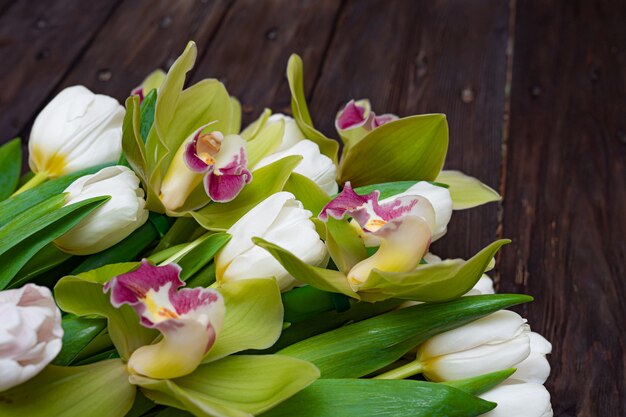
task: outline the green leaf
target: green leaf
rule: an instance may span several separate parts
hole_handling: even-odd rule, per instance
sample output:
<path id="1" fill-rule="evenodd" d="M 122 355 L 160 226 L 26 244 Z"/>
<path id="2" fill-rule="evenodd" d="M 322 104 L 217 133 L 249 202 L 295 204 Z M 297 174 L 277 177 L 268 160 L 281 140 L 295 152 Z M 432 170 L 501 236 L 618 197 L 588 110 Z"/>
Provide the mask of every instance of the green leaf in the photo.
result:
<path id="1" fill-rule="evenodd" d="M 0 182 L 0 201 L 4 200 L 10 196 L 15 190 L 18 184 L 20 178 L 22 157 L 21 141 L 18 137 L 8 142 L 0 147 L 0 165 L 1 169 Z"/>
<path id="2" fill-rule="evenodd" d="M 442 382 L 441 384 L 453 387 L 473 395 L 479 395 L 488 391 L 494 388 L 511 376 L 517 369 L 514 368 L 504 370 L 490 373 L 471 378 L 466 379 Z"/>
<path id="3" fill-rule="evenodd" d="M 266 250 L 293 276 L 300 281 L 313 286 L 324 291 L 337 292 L 359 300 L 359 297 L 351 288 L 345 275 L 341 272 L 308 265 L 290 252 L 276 245 L 257 237 L 252 239 L 255 244 Z"/>
<path id="4" fill-rule="evenodd" d="M 448 143 L 448 128 L 445 115 L 439 114 L 428 114 L 408 117 L 387 123 L 373 130 L 353 146 L 348 149 L 341 163 L 338 175 L 340 184 L 350 181 L 354 187 L 384 182 L 416 180 L 434 181 L 444 164 Z"/>
<path id="5" fill-rule="evenodd" d="M 270 196 L 282 190 L 285 183 L 293 170 L 301 160 L 302 156 L 289 156 L 259 169 L 254 172 L 252 182 L 243 188 L 241 192 L 233 201 L 226 203 L 218 203 L 214 202 L 195 212 L 190 213 L 200 225 L 209 230 L 226 230 L 255 206 Z"/>
<path id="6" fill-rule="evenodd" d="M 127 360 L 135 349 L 152 342 L 159 334 L 156 330 L 146 328 L 140 324 L 139 318 L 130 306 L 124 305 L 117 309 L 110 304 L 110 295 L 103 292 L 102 282 L 106 282 L 113 277 L 129 271 L 135 267 L 136 263 L 110 265 L 75 276 L 68 276 L 61 279 L 54 288 L 55 298 L 61 309 L 79 316 L 97 315 L 108 319 L 108 328 L 111 339 L 123 359 Z"/>
<path id="7" fill-rule="evenodd" d="M 226 283 L 218 288 L 219 292 L 223 295 L 226 307 L 226 313 L 222 330 L 219 334 L 214 345 L 210 350 L 204 361 L 209 362 L 246 349 L 264 349 L 273 345 L 281 334 L 283 322 L 283 306 L 281 302 L 281 292 L 274 278 L 244 280 Z"/>
<path id="8" fill-rule="evenodd" d="M 368 278 L 359 290 L 362 300 L 373 302 L 391 298 L 399 298 L 427 302 L 437 302 L 448 301 L 460 297 L 469 291 L 478 281 L 499 249 L 511 241 L 504 239 L 494 242 L 466 261 L 459 259 L 449 259 L 438 263 L 421 265 L 413 271 L 402 273 L 381 271 L 376 269 L 372 270 Z"/>
<path id="9" fill-rule="evenodd" d="M 301 201 L 304 207 L 312 212 L 315 217 L 320 213 L 322 209 L 331 199 L 315 182 L 303 175 L 293 172 L 287 181 L 284 187 L 284 191 L 290 192 L 295 196 L 298 201 Z"/>
<path id="10" fill-rule="evenodd" d="M 356 230 L 348 221 L 335 219 L 330 216 L 325 224 L 327 228 L 326 239 L 326 243 L 331 257 L 340 271 L 347 275 L 350 270 L 358 263 L 368 257 L 367 249 L 361 237 Z"/>
<path id="11" fill-rule="evenodd" d="M 261 129 L 265 124 L 267 120 L 271 114 L 271 109 L 265 108 L 259 118 L 245 128 L 241 133 L 242 138 L 247 141 L 249 141 L 255 138 Z"/>
<path id="12" fill-rule="evenodd" d="M 82 176 L 92 174 L 111 164 L 104 164 L 98 166 L 75 172 L 46 182 L 32 189 L 27 190 L 4 201 L 0 202 L 0 227 L 8 223 L 16 217 L 34 206 L 55 196 L 62 193 L 71 183 Z"/>
<path id="13" fill-rule="evenodd" d="M 423 304 L 402 309 L 381 315 L 316 336 L 292 345 L 277 353 L 296 357 L 313 363 L 320 369 L 323 378 L 358 378 L 378 370 L 398 360 L 409 351 L 433 336 L 461 326 L 493 312 L 518 304 L 531 301 L 532 296 L 497 294 L 493 295 L 470 296 L 445 303 Z"/>
<path id="14" fill-rule="evenodd" d="M 0 262 L 3 267 L 0 271 L 0 289 L 5 288 L 24 265 L 42 248 L 71 229 L 91 212 L 105 202 L 110 197 L 95 197 L 54 210 L 38 218 L 29 215 L 38 212 L 39 205 L 28 213 L 20 215 L 0 229 Z M 24 223 L 28 219 L 31 223 Z M 45 201 L 40 205 L 46 205 Z"/>
<path id="15" fill-rule="evenodd" d="M 202 234 L 205 233 L 204 229 L 199 226 L 195 219 L 188 217 L 178 217 L 171 227 L 159 242 L 155 249 L 153 250 L 152 255 L 176 245 L 189 242 L 194 239 L 190 237 L 199 229 Z"/>
<path id="16" fill-rule="evenodd" d="M 15 288 L 20 287 L 35 277 L 57 266 L 71 258 L 73 255 L 60 251 L 53 243 L 49 243 L 40 250 L 23 266 L 12 280 L 8 288 Z"/>
<path id="17" fill-rule="evenodd" d="M 327 156 L 336 164 L 338 160 L 338 153 L 339 145 L 337 141 L 330 139 L 314 128 L 309 112 L 305 97 L 303 82 L 303 63 L 301 58 L 297 54 L 292 54 L 289 59 L 287 69 L 287 77 L 292 97 L 291 102 L 292 111 L 294 118 L 305 137 L 313 141 L 319 146 L 321 153 Z"/>
<path id="18" fill-rule="evenodd" d="M 253 168 L 266 156 L 272 153 L 280 146 L 284 132 L 284 122 L 280 120 L 275 123 L 265 124 L 255 136 L 254 138 L 246 143 L 246 149 L 248 160 L 248 166 Z"/>
<path id="19" fill-rule="evenodd" d="M 106 328 L 106 321 L 102 319 L 83 318 L 67 315 L 63 317 L 62 324 L 64 332 L 62 349 L 52 363 L 56 365 L 61 365 L 68 366 L 74 361 L 82 350 Z"/>
<path id="20" fill-rule="evenodd" d="M 137 389 L 129 383 L 125 364 L 118 359 L 104 361 L 85 366 L 66 367 L 48 366 L 40 374 L 23 384 L 2 393 L 0 404 L 0 415 L 7 417 L 48 417 L 52 416 L 75 417 L 123 417 L 131 409 Z"/>
<path id="21" fill-rule="evenodd" d="M 378 184 L 374 184 L 360 187 L 354 189 L 355 192 L 360 195 L 365 195 L 377 190 L 381 193 L 379 197 L 380 200 L 391 197 L 404 192 L 417 183 L 417 181 L 397 181 L 395 182 L 391 182 Z"/>
<path id="22" fill-rule="evenodd" d="M 453 203 L 453 210 L 461 210 L 476 207 L 490 202 L 501 201 L 500 195 L 494 190 L 473 177 L 466 175 L 459 171 L 444 171 L 439 172 L 436 181 L 449 185 L 449 190 Z"/>
<path id="23" fill-rule="evenodd" d="M 213 260 L 215 255 L 232 237 L 226 233 L 216 233 L 209 236 L 179 259 L 175 261 L 182 269 L 181 274 L 181 280 L 186 281 L 193 275 Z"/>
<path id="24" fill-rule="evenodd" d="M 140 127 L 139 131 L 141 140 L 145 143 L 154 121 L 155 110 L 157 95 L 157 89 L 152 89 L 145 97 L 140 106 Z"/>
<path id="25" fill-rule="evenodd" d="M 197 416 L 224 416 L 231 417 L 250 416 L 266 411 L 305 388 L 318 378 L 319 373 L 315 367 L 307 362 L 279 355 L 239 355 L 228 357 L 212 363 L 201 365 L 192 374 L 172 380 L 155 380 L 133 375 L 130 381 L 142 387 L 142 391 L 155 402 L 188 410 Z"/>
<path id="26" fill-rule="evenodd" d="M 495 408 L 496 404 L 481 399 L 459 390 L 433 383 L 408 380 L 324 379 L 318 381 L 268 412 L 261 417 L 318 417 L 323 416 L 344 417 L 365 416 L 388 417 L 431 417 L 435 416 L 456 417 L 471 417 L 483 414 Z"/>

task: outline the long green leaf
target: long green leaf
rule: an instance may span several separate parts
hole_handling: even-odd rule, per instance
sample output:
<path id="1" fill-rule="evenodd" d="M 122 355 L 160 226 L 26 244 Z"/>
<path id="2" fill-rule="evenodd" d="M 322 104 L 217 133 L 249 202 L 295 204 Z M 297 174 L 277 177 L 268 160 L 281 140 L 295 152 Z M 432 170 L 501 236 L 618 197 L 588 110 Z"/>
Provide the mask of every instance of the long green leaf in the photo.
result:
<path id="1" fill-rule="evenodd" d="M 0 415 L 7 417 L 49 417 L 53 416 L 74 417 L 123 417 L 131 409 L 137 388 L 129 384 L 125 365 L 120 359 L 99 362 L 91 365 L 71 367 L 48 366 L 38 375 L 29 381 L 1 394 L 0 409 Z"/>
<path id="2" fill-rule="evenodd" d="M 353 186 L 357 187 L 376 183 L 411 180 L 417 181 L 422 180 L 430 181 L 435 180 L 444 163 L 448 145 L 448 128 L 445 115 L 439 114 L 429 114 L 408 117 L 387 123 L 373 130 L 353 146 L 348 149 L 340 165 L 339 184 L 350 180 Z"/>
<path id="3" fill-rule="evenodd" d="M 21 143 L 21 139 L 17 138 L 8 142 L 0 147 L 0 201 L 4 200 L 10 196 L 15 190 L 19 181 L 21 169 L 22 156 Z"/>
<path id="4" fill-rule="evenodd" d="M 461 326 L 486 315 L 505 308 L 532 300 L 530 296 L 498 294 L 465 297 L 446 303 L 419 305 L 391 312 L 319 335 L 287 347 L 277 353 L 297 357 L 311 362 L 319 368 L 324 378 L 355 378 L 370 374 L 396 361 L 409 351 L 432 336 Z"/>
<path id="5" fill-rule="evenodd" d="M 366 416 L 387 417 L 474 417 L 494 409 L 495 404 L 450 387 L 427 382 L 407 380 L 324 379 L 318 381 L 268 412 L 264 413 L 261 417 L 319 417 L 323 416 L 342 417 Z"/>
<path id="6" fill-rule="evenodd" d="M 504 381 L 514 373 L 516 369 L 514 368 L 490 373 L 471 378 L 466 379 L 442 382 L 441 384 L 447 385 L 474 395 L 479 395 L 492 389 Z"/>
<path id="7" fill-rule="evenodd" d="M 179 259 L 175 261 L 182 269 L 181 274 L 181 280 L 186 281 L 193 275 L 212 261 L 216 253 L 230 240 L 231 236 L 226 233 L 216 233 L 211 235 L 192 249 Z"/>
<path id="8" fill-rule="evenodd" d="M 106 325 L 106 321 L 102 319 L 85 318 L 68 315 L 63 317 L 62 324 L 64 332 L 62 349 L 52 363 L 58 365 L 68 366 L 77 358 L 81 351 L 105 329 Z"/>
<path id="9" fill-rule="evenodd" d="M 511 241 L 503 239 L 494 242 L 466 261 L 459 259 L 446 260 L 439 263 L 421 265 L 413 271 L 401 273 L 373 270 L 359 292 L 363 300 L 374 302 L 390 298 L 400 298 L 428 302 L 439 302 L 451 300 L 459 297 L 468 292 L 478 281 L 499 249 Z"/>
<path id="10" fill-rule="evenodd" d="M 289 156 L 266 166 L 254 172 L 252 182 L 246 186 L 241 192 L 233 201 L 226 203 L 212 203 L 201 209 L 196 212 L 191 212 L 191 215 L 205 228 L 209 230 L 226 230 L 244 215 L 252 208 L 270 196 L 282 190 L 285 183 L 293 170 L 301 160 L 302 156 Z"/>
<path id="11" fill-rule="evenodd" d="M 63 207 L 48 214 L 39 219 L 32 221 L 30 229 L 28 224 L 16 226 L 23 218 L 15 218 L 16 224 L 10 223 L 0 230 L 0 263 L 4 266 L 0 271 L 0 290 L 6 287 L 18 272 L 35 254 L 45 246 L 68 231 L 75 226 L 92 211 L 106 201 L 109 197 L 97 197 Z M 4 233 L 8 230 L 12 231 L 8 235 Z"/>
<path id="12" fill-rule="evenodd" d="M 71 183 L 82 176 L 92 174 L 111 164 L 103 164 L 72 173 L 46 182 L 34 188 L 21 193 L 4 201 L 0 202 L 0 227 L 6 224 L 22 213 L 34 206 L 57 195 L 62 193 Z"/>
<path id="13" fill-rule="evenodd" d="M 34 255 L 19 271 L 10 284 L 9 288 L 13 288 L 20 287 L 30 280 L 39 275 L 57 266 L 74 256 L 61 251 L 52 243 L 45 246 Z"/>

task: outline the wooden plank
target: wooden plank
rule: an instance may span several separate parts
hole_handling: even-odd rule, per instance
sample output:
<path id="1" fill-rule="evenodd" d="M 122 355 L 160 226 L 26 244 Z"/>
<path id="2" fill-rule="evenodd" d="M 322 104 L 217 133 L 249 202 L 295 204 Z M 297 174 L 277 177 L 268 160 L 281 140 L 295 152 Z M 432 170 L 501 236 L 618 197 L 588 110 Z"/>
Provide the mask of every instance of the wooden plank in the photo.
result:
<path id="1" fill-rule="evenodd" d="M 447 1 L 441 2 L 368 0 L 347 2 L 343 10 L 317 86 L 313 93 L 311 110 L 314 121 L 325 133 L 334 136 L 334 114 L 350 98 L 370 98 L 374 109 L 380 113 L 391 112 L 402 116 L 419 113 L 447 113 L 450 130 L 450 145 L 446 168 L 459 169 L 497 188 L 500 173 L 502 114 L 505 81 L 508 8 L 507 2 L 491 0 L 469 2 Z M 433 246 L 434 252 L 453 257 L 468 257 L 496 238 L 497 204 L 456 213 L 449 227 L 450 239 L 444 239 Z"/>
<path id="2" fill-rule="evenodd" d="M 624 208 L 626 204 L 626 77 L 624 66 L 626 59 L 626 4 L 622 1 L 550 2 L 530 0 L 518 2 L 512 91 L 511 118 L 503 225 L 505 235 L 515 238 L 514 255 L 502 258 L 502 290 L 526 292 L 535 296 L 537 300 L 523 309 L 535 329 L 545 334 L 553 343 L 555 353 L 551 357 L 553 373 L 547 385 L 552 393 L 555 416 L 594 416 L 617 417 L 626 415 L 625 332 L 626 264 L 626 219 Z"/>
<path id="3" fill-rule="evenodd" d="M 2 82 L 0 93 L 0 141 L 4 142 L 17 135 L 41 107 L 77 57 L 81 54 L 118 4 L 117 0 L 89 2 L 80 0 L 60 0 L 55 2 L 43 1 L 29 1 L 15 2 L 0 18 L 0 55 L 2 62 L 0 69 L 0 78 Z"/>
<path id="4" fill-rule="evenodd" d="M 85 54 L 76 64 L 62 83 L 62 87 L 78 84 L 82 84 L 95 91 L 113 96 L 123 102 L 133 88 L 139 84 L 150 72 L 157 68 L 168 69 L 176 58 L 184 49 L 188 40 L 196 40 L 200 50 L 207 47 L 215 33 L 225 13 L 232 4 L 231 0 L 215 1 L 211 2 L 191 0 L 184 0 L 173 2 L 169 0 L 127 0 L 119 7 Z"/>
<path id="5" fill-rule="evenodd" d="M 264 107 L 270 107 L 277 112 L 290 112 L 290 96 L 285 77 L 285 70 L 290 53 L 299 53 L 306 62 L 305 76 L 310 80 L 315 77 L 334 26 L 334 20 L 340 5 L 340 1 L 296 1 L 274 0 L 259 1 L 253 0 L 239 0 L 231 9 L 225 18 L 221 29 L 198 65 L 194 78 L 199 79 L 209 77 L 219 78 L 225 83 L 230 93 L 240 100 L 244 111 L 243 118 L 244 125 L 255 119 Z M 310 91 L 314 84 L 308 82 L 306 88 Z"/>

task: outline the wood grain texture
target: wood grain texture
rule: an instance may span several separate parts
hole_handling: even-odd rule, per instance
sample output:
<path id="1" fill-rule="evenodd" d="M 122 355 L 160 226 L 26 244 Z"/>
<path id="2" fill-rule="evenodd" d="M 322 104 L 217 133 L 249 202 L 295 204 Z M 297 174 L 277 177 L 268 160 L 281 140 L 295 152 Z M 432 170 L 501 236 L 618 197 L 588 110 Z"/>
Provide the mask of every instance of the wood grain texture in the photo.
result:
<path id="1" fill-rule="evenodd" d="M 626 416 L 625 361 L 626 329 L 624 325 L 626 288 L 626 218 L 625 214 L 626 200 L 626 72 L 626 3 L 615 1 L 545 2 L 539 0 L 518 2 L 507 176 L 503 224 L 505 235 L 514 237 L 514 256 L 503 256 L 501 290 L 530 293 L 537 301 L 522 308 L 534 328 L 553 341 L 554 352 L 550 359 L 554 370 L 547 385 L 552 394 L 555 416 Z"/>
<path id="2" fill-rule="evenodd" d="M 184 49 L 189 40 L 195 40 L 201 51 L 209 45 L 219 26 L 221 20 L 233 1 L 227 0 L 208 1 L 194 0 L 182 0 L 173 2 L 169 0 L 127 0 L 119 7 L 103 29 L 98 35 L 89 49 L 73 67 L 63 81 L 62 86 L 82 84 L 95 91 L 113 96 L 123 103 L 132 88 L 138 85 L 153 69 L 160 68 L 167 70 Z"/>
<path id="3" fill-rule="evenodd" d="M 305 76 L 309 79 L 315 78 L 334 27 L 334 20 L 341 4 L 338 0 L 326 1 L 238 0 L 229 11 L 215 40 L 208 48 L 196 70 L 194 80 L 209 77 L 221 79 L 230 93 L 238 98 L 242 105 L 244 125 L 255 119 L 265 107 L 270 107 L 276 112 L 290 112 L 290 95 L 285 75 L 286 66 L 290 53 L 298 53 L 306 62 Z M 313 88 L 313 83 L 308 83 L 305 88 L 309 91 Z"/>
<path id="4" fill-rule="evenodd" d="M 429 2 L 369 0 L 365 1 L 348 1 L 343 9 L 312 99 L 311 111 L 316 125 L 327 134 L 334 136 L 334 114 L 349 99 L 369 98 L 375 111 L 381 113 L 392 112 L 402 116 L 421 113 L 446 113 L 450 130 L 450 144 L 446 169 L 459 169 L 497 188 L 500 174 L 502 115 L 506 69 L 506 55 L 508 16 L 509 11 L 507 2 L 487 0 L 469 2 L 447 1 Z M 433 251 L 451 257 L 468 257 L 496 239 L 498 205 L 492 204 L 476 209 L 456 213 L 449 227 L 449 239 L 444 239 L 433 246 Z"/>
<path id="5" fill-rule="evenodd" d="M 3 141 L 8 140 L 20 133 L 31 118 L 45 103 L 51 93 L 77 58 L 82 54 L 107 18 L 118 4 L 118 0 L 87 1 L 77 0 L 60 0 L 55 2 L 39 1 L 27 1 L 15 2 L 0 17 L 0 54 L 2 61 L 0 68 L 0 78 L 2 85 L 0 92 L 0 134 Z"/>

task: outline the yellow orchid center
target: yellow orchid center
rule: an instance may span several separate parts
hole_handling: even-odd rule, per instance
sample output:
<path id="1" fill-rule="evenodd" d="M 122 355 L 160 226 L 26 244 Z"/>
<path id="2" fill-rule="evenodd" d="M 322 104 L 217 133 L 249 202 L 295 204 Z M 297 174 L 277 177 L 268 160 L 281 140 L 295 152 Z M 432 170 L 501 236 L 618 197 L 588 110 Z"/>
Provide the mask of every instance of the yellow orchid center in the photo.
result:
<path id="1" fill-rule="evenodd" d="M 219 132 L 212 132 L 208 134 L 203 134 L 199 136 L 196 145 L 196 154 L 205 164 L 210 165 L 215 164 L 215 155 L 220 151 L 223 137 Z"/>

